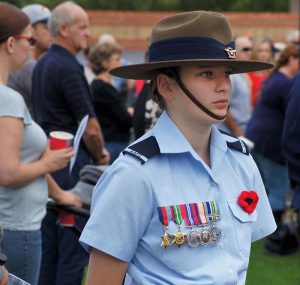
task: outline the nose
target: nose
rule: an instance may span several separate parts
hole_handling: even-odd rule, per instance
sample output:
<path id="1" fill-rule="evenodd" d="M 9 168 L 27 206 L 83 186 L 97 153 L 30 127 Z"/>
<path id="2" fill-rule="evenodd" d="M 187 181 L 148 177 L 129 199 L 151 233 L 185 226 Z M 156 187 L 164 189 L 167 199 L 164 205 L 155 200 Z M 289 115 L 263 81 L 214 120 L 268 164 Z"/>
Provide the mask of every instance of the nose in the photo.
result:
<path id="1" fill-rule="evenodd" d="M 90 38 L 89 37 L 91 36 L 91 32 L 89 28 L 87 28 L 86 33 L 86 37 Z"/>
<path id="2" fill-rule="evenodd" d="M 230 78 L 223 75 L 221 77 L 220 75 L 217 79 L 216 87 L 216 91 L 217 93 L 221 92 L 226 93 L 231 90 L 231 82 Z"/>

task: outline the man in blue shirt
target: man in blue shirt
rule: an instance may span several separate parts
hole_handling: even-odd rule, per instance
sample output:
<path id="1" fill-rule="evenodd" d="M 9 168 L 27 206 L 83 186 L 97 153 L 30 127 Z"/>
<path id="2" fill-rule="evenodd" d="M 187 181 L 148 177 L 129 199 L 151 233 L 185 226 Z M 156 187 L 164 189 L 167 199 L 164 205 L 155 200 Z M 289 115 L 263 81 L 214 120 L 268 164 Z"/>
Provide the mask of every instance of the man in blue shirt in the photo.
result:
<path id="1" fill-rule="evenodd" d="M 49 50 L 36 65 L 33 77 L 33 103 L 35 119 L 40 124 L 47 134 L 55 130 L 65 131 L 75 134 L 79 123 L 85 115 L 89 115 L 88 121 L 72 172 L 69 174 L 69 167 L 54 173 L 53 177 L 63 189 L 71 189 L 79 179 L 79 171 L 84 165 L 93 163 L 99 165 L 108 163 L 109 155 L 103 147 L 103 140 L 101 130 L 93 109 L 92 96 L 82 69 L 75 57 L 80 50 L 87 48 L 90 33 L 88 17 L 84 10 L 76 4 L 71 2 L 65 2 L 55 8 L 49 21 L 49 29 L 53 39 L 53 44 Z M 57 216 L 49 211 L 42 224 L 43 244 L 43 254 L 40 278 L 40 284 L 64 284 L 80 284 L 83 269 L 87 262 L 88 256 L 78 244 L 78 236 L 67 228 L 59 229 L 56 224 Z M 84 223 L 85 219 L 79 217 L 77 222 Z"/>

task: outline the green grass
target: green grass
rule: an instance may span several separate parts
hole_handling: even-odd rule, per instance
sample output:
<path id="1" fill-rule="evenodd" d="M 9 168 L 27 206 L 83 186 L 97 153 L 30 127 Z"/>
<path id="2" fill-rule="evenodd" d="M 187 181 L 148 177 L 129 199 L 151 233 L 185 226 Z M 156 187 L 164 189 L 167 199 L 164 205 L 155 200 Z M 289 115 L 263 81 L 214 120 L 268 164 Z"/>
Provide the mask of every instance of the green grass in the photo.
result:
<path id="1" fill-rule="evenodd" d="M 300 250 L 295 254 L 287 256 L 267 256 L 263 254 L 263 249 L 264 239 L 259 241 L 255 242 L 252 246 L 250 261 L 247 277 L 246 285 L 300 285 Z M 82 285 L 84 285 L 85 275 L 83 279 Z"/>
<path id="2" fill-rule="evenodd" d="M 252 249 L 251 254 L 249 267 L 247 275 L 247 280 L 246 285 L 300 285 L 300 250 L 295 254 L 287 256 L 268 256 L 263 254 L 263 249 L 264 239 L 256 242 L 252 245 Z"/>

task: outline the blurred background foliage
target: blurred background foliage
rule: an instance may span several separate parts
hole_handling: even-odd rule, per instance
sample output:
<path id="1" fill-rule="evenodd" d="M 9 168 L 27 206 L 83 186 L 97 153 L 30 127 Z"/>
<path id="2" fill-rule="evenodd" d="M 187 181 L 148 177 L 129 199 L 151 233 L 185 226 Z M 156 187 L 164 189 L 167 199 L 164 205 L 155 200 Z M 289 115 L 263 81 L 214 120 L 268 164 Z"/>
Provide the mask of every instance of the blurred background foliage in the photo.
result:
<path id="1" fill-rule="evenodd" d="M 236 12 L 241 12 L 245 11 L 250 12 L 285 12 L 289 11 L 290 5 L 290 1 L 286 0 L 201 0 L 144 0 L 140 1 L 134 0 L 76 0 L 75 2 L 86 9 L 118 10 L 129 11 L 178 11 L 201 10 L 227 11 Z M 50 8 L 54 7 L 58 4 L 64 2 L 59 0 L 42 0 L 38 1 L 26 0 L 8 0 L 6 1 L 19 7 L 34 3 L 39 3 L 45 5 Z"/>

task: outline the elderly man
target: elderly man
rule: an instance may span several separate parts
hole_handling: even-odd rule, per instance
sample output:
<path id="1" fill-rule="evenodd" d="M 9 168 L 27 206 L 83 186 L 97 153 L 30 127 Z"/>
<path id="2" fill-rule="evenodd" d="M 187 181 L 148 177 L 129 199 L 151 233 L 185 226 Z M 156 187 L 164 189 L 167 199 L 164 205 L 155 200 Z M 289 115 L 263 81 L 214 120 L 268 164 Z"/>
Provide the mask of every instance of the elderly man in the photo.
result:
<path id="1" fill-rule="evenodd" d="M 51 15 L 50 10 L 46 7 L 42 5 L 38 4 L 31 4 L 22 8 L 22 11 L 27 14 L 30 20 L 32 28 L 32 34 L 36 41 L 34 46 L 32 50 L 32 55 L 22 67 L 18 70 L 10 75 L 7 85 L 19 92 L 24 98 L 26 104 L 32 115 L 32 96 L 31 92 L 32 88 L 32 77 L 34 68 L 38 59 L 47 51 L 51 44 L 51 37 L 47 25 L 48 20 Z"/>
<path id="2" fill-rule="evenodd" d="M 78 182 L 80 169 L 87 164 L 107 164 L 110 156 L 103 147 L 103 140 L 102 133 L 94 112 L 92 96 L 82 69 L 75 56 L 80 51 L 87 48 L 90 34 L 88 16 L 82 8 L 73 2 L 64 2 L 54 9 L 48 23 L 49 29 L 53 39 L 53 44 L 48 51 L 37 64 L 33 76 L 33 103 L 35 119 L 40 124 L 47 134 L 55 130 L 62 130 L 75 134 L 79 123 L 85 115 L 90 115 L 83 136 L 83 141 L 80 146 L 75 164 L 70 174 L 68 167 L 58 172 L 54 173 L 53 177 L 63 189 L 71 189 Z M 44 220 L 42 226 L 43 252 L 40 280 L 39 285 L 49 284 L 53 285 L 58 284 L 68 285 L 81 284 L 83 269 L 88 260 L 88 256 L 79 245 L 77 234 L 67 228 L 57 228 L 57 215 L 49 211 Z M 77 222 L 84 225 L 86 221 L 84 217 L 78 217 Z"/>

